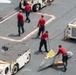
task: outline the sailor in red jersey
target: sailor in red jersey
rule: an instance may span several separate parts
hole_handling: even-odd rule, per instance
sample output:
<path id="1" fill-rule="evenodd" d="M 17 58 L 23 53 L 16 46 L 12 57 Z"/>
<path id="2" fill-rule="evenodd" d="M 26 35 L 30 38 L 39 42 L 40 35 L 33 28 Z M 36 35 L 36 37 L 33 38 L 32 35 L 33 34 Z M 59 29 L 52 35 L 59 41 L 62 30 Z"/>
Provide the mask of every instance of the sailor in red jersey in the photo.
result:
<path id="1" fill-rule="evenodd" d="M 62 59 L 64 67 L 64 71 L 68 70 L 67 69 L 66 66 L 67 68 L 67 61 L 68 57 L 66 49 L 65 49 L 60 45 L 59 44 L 59 48 L 57 53 L 56 56 L 60 54 L 62 54 Z"/>
<path id="2" fill-rule="evenodd" d="M 22 33 L 24 33 L 24 14 L 23 16 L 22 11 L 21 9 L 17 15 L 18 25 L 18 35 L 19 37 L 21 33 L 20 29 L 22 29 Z"/>
<path id="3" fill-rule="evenodd" d="M 38 32 L 37 37 L 39 37 L 41 32 L 43 33 L 45 30 L 45 25 L 46 21 L 43 15 L 42 14 L 40 19 L 39 19 L 37 27 L 39 27 L 39 31 Z"/>
<path id="4" fill-rule="evenodd" d="M 30 13 L 32 10 L 32 8 L 29 2 L 27 2 L 25 6 L 25 10 L 26 16 L 26 22 L 28 22 L 29 24 L 30 20 L 29 17 Z"/>
<path id="5" fill-rule="evenodd" d="M 45 40 L 49 39 L 48 31 L 46 31 L 42 33 L 41 40 L 40 42 L 39 51 L 42 52 L 41 47 L 42 49 L 43 44 L 45 48 L 45 52 L 48 52 L 47 47 L 47 41 Z"/>

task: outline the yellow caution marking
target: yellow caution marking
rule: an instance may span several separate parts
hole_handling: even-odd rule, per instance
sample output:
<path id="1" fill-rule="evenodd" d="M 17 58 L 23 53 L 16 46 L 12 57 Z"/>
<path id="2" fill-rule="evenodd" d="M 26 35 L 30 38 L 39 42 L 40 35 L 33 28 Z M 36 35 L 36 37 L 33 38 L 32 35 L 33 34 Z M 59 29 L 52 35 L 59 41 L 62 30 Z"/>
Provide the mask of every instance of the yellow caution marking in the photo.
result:
<path id="1" fill-rule="evenodd" d="M 47 54 L 46 58 L 47 57 L 48 58 L 55 55 L 55 52 L 52 50 L 50 50 Z"/>

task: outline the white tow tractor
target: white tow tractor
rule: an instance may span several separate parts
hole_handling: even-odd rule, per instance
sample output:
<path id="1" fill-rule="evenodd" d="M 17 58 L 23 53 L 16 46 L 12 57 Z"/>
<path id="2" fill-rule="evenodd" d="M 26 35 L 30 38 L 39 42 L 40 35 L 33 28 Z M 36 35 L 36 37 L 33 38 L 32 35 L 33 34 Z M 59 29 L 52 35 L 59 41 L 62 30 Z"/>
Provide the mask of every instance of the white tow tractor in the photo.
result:
<path id="1" fill-rule="evenodd" d="M 9 43 L 7 44 L 3 46 L 2 45 L 2 49 L 0 53 L 0 75 L 11 75 L 17 73 L 20 68 L 21 68 L 30 61 L 31 57 L 31 54 L 29 53 L 31 53 L 29 48 L 27 48 L 29 47 L 25 45 L 20 43 L 13 43 L 11 44 Z"/>
<path id="2" fill-rule="evenodd" d="M 25 8 L 23 7 L 27 4 L 25 3 L 28 2 L 31 4 L 32 8 L 33 11 L 36 12 L 42 8 L 42 7 L 46 6 L 51 5 L 51 2 L 55 1 L 53 0 L 21 0 L 20 4 L 19 2 L 19 7 L 23 9 Z"/>
<path id="3" fill-rule="evenodd" d="M 68 24 L 64 32 L 65 39 L 71 39 L 69 38 L 76 39 L 76 19 L 73 20 L 73 21 Z"/>

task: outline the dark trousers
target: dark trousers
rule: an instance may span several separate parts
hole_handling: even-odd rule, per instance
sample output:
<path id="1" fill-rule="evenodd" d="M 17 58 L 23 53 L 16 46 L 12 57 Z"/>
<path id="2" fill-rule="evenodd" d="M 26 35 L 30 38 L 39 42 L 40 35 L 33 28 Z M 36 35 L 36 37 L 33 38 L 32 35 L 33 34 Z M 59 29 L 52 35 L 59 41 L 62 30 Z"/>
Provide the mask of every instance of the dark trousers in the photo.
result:
<path id="1" fill-rule="evenodd" d="M 23 22 L 19 21 L 18 22 L 18 33 L 20 36 L 21 33 L 21 29 L 23 34 L 24 30 L 24 26 Z"/>
<path id="2" fill-rule="evenodd" d="M 64 69 L 66 69 L 67 65 L 68 55 L 67 54 L 63 54 L 62 56 L 63 66 L 64 64 Z"/>
<path id="3" fill-rule="evenodd" d="M 45 26 L 43 26 L 39 27 L 39 29 L 38 35 L 39 37 L 42 31 L 42 34 L 45 30 Z"/>
<path id="4" fill-rule="evenodd" d="M 26 21 L 30 22 L 29 16 L 30 14 L 30 10 L 27 10 L 25 11 L 26 15 Z"/>
<path id="5" fill-rule="evenodd" d="M 47 49 L 47 41 L 46 40 L 42 40 L 41 38 L 39 50 L 40 52 L 42 47 L 44 44 L 45 50 L 45 51 L 49 51 Z"/>

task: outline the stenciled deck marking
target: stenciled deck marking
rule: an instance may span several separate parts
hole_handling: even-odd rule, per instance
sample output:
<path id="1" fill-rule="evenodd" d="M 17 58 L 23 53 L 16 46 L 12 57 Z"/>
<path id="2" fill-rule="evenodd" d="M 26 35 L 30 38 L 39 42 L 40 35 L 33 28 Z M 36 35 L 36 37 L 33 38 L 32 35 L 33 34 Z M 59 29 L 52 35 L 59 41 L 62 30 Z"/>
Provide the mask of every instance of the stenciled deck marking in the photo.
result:
<path id="1" fill-rule="evenodd" d="M 33 35 L 37 32 L 39 28 L 36 28 L 36 29 L 27 35 L 23 38 L 19 40 L 17 40 L 5 37 L 1 36 L 0 35 L 0 39 L 9 40 L 9 41 L 18 42 L 23 42 L 24 41 Z M 56 18 L 54 15 L 47 14 L 40 12 L 42 13 L 37 12 L 34 14 L 37 14 L 47 16 L 52 17 L 46 22 L 45 26 L 46 26 Z M 12 15 L 13 17 L 16 13 L 13 15 Z M 10 17 L 11 19 L 11 16 Z M 9 18 L 8 17 L 8 19 L 9 19 Z"/>

